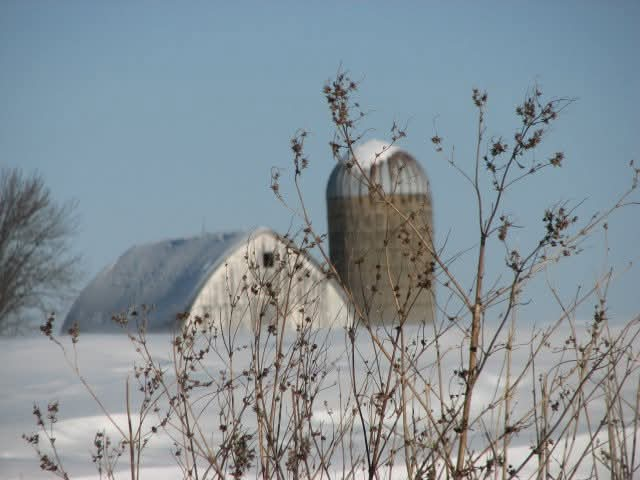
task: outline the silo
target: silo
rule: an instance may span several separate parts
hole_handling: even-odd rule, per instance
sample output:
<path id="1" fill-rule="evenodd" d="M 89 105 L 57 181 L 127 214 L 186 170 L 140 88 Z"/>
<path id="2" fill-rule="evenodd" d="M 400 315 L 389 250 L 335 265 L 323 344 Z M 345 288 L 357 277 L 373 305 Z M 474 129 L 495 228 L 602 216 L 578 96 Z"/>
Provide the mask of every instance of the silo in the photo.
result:
<path id="1" fill-rule="evenodd" d="M 431 240 L 433 235 L 431 194 L 428 179 L 423 169 L 413 156 L 401 149 L 376 140 L 372 140 L 355 148 L 354 155 L 371 181 L 367 182 L 351 156 L 344 157 L 332 171 L 327 187 L 328 221 L 330 256 L 342 280 L 349 288 L 371 323 L 392 325 L 402 321 L 413 323 L 432 322 L 434 318 L 433 263 Z M 384 191 L 387 202 L 380 196 L 376 189 Z"/>

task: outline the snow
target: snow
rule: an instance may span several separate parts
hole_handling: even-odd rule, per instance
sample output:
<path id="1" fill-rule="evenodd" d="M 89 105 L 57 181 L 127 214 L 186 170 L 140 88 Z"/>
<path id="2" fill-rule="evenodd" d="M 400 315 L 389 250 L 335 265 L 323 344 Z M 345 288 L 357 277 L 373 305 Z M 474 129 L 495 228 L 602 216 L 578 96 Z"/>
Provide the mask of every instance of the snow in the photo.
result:
<path id="1" fill-rule="evenodd" d="M 402 150 L 398 147 L 376 139 L 372 139 L 364 143 L 357 145 L 354 149 L 354 156 L 363 169 L 368 169 L 375 163 L 381 163 L 385 161 L 396 152 Z"/>
<path id="2" fill-rule="evenodd" d="M 40 471 L 33 451 L 21 438 L 22 434 L 37 431 L 31 409 L 34 401 L 44 410 L 49 401 L 58 401 L 60 405 L 59 420 L 55 428 L 57 443 L 65 466 L 72 478 L 97 479 L 97 474 L 91 462 L 94 434 L 104 429 L 115 438 L 117 429 L 111 426 L 71 369 L 60 349 L 52 342 L 42 337 L 29 338 L 0 339 L 0 361 L 4 367 L 0 374 L 0 478 L 16 480 L 22 478 L 38 479 L 51 477 Z M 124 429 L 127 424 L 125 394 L 126 381 L 136 385 L 130 370 L 139 357 L 126 335 L 89 334 L 81 335 L 75 354 L 68 336 L 61 339 L 65 344 L 71 366 L 77 358 L 81 373 L 117 424 Z M 347 393 L 350 380 L 346 335 L 343 329 L 318 330 L 318 335 L 328 341 L 327 360 L 332 365 L 325 383 L 329 388 L 323 394 L 313 414 L 314 425 L 329 424 L 336 420 L 340 410 L 336 389 L 338 384 Z M 153 439 L 144 453 L 141 478 L 165 479 L 179 478 L 180 472 L 173 461 L 170 438 L 160 435 Z M 500 421 L 500 411 L 489 409 L 497 389 L 501 388 L 500 365 L 498 361 L 488 366 L 474 397 L 473 409 L 476 413 L 487 410 L 484 418 L 490 433 Z M 457 347 L 464 338 L 464 332 L 452 329 L 440 338 L 442 352 L 450 352 L 441 359 L 447 388 L 456 391 L 460 383 L 451 372 L 460 367 L 462 358 Z M 171 358 L 170 335 L 166 333 L 149 334 L 149 346 L 156 360 L 170 372 Z M 532 379 L 530 373 L 514 398 L 514 417 L 530 408 Z M 530 454 L 530 439 L 525 433 L 514 436 L 510 454 L 513 461 Z M 524 345 L 514 350 L 514 365 L 523 365 L 530 351 L 523 341 L 531 335 L 531 326 L 522 326 L 516 337 Z M 364 331 L 360 331 L 356 340 L 361 359 L 373 358 L 371 345 Z M 426 378 L 435 378 L 435 357 L 424 357 L 419 360 L 419 368 Z M 545 353 L 536 366 L 537 374 L 549 371 L 559 358 L 555 355 Z M 214 436 L 217 414 L 214 407 L 201 419 Z M 604 417 L 604 407 L 596 402 L 590 413 L 594 426 Z M 385 473 L 385 478 L 403 478 L 404 471 L 398 462 Z M 250 360 L 248 350 L 238 350 L 236 369 L 240 369 Z M 417 329 L 409 333 L 408 338 L 427 338 L 432 328 Z M 239 331 L 236 344 L 251 343 L 253 337 L 246 331 Z M 220 359 L 212 358 L 207 365 L 211 372 L 217 372 L 222 366 Z M 570 330 L 560 330 L 553 338 L 554 345 L 560 345 Z M 363 381 L 366 377 L 364 362 L 359 361 L 355 378 Z M 584 444 L 587 438 L 583 424 L 576 434 L 576 444 Z M 632 389 L 624 389 L 623 397 L 633 402 L 635 397 Z M 119 467 L 122 471 L 119 478 L 126 478 L 126 461 L 122 460 Z M 337 459 L 331 468 L 339 475 L 341 467 Z M 132 400 L 133 412 L 140 398 L 134 394 Z M 482 436 L 480 432 L 472 432 L 472 443 Z M 434 416 L 439 413 L 434 405 Z"/>

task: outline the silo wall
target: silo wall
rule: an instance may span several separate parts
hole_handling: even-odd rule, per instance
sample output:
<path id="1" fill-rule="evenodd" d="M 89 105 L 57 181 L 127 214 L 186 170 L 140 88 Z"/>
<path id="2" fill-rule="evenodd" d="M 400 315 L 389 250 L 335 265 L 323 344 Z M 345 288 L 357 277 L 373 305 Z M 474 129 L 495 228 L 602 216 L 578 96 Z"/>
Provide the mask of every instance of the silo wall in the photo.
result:
<path id="1" fill-rule="evenodd" d="M 401 321 L 412 323 L 430 323 L 434 318 L 433 274 L 432 247 L 427 244 L 433 235 L 431 198 L 425 194 L 388 195 L 387 199 L 403 213 L 412 218 L 411 222 L 421 235 L 417 235 L 409 223 L 388 204 L 374 195 L 328 199 L 328 214 L 330 257 L 342 279 L 351 291 L 358 305 L 365 313 L 366 320 L 374 324 L 397 324 Z"/>

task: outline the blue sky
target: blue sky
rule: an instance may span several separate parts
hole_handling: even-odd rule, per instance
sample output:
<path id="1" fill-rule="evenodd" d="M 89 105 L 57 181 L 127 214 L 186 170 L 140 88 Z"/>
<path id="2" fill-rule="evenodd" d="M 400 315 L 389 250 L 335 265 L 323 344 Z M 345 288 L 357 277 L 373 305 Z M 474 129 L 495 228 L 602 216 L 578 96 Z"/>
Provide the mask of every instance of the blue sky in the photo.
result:
<path id="1" fill-rule="evenodd" d="M 514 107 L 535 83 L 548 95 L 577 98 L 560 119 L 539 155 L 565 150 L 567 161 L 564 169 L 546 172 L 512 198 L 507 211 L 531 228 L 531 236 L 540 231 L 541 212 L 557 200 L 585 201 L 578 214 L 585 219 L 611 202 L 630 183 L 629 160 L 639 159 L 637 110 L 640 106 L 639 2 L 622 2 L 356 2 L 166 2 L 2 1 L 0 5 L 0 164 L 41 171 L 57 200 L 78 199 L 82 228 L 73 245 L 83 257 L 86 280 L 134 244 L 209 231 L 244 229 L 265 225 L 284 232 L 298 223 L 273 197 L 269 189 L 271 167 L 281 167 L 284 179 L 291 175 L 289 139 L 299 127 L 311 131 L 306 150 L 312 164 L 303 183 L 308 206 L 317 229 L 326 230 L 324 190 L 333 163 L 328 145 L 332 132 L 321 88 L 342 64 L 361 84 L 358 101 L 370 112 L 366 122 L 370 137 L 385 138 L 393 121 L 408 122 L 408 138 L 402 144 L 425 165 L 433 190 L 436 228 L 441 241 L 449 232 L 451 252 L 469 246 L 475 228 L 469 188 L 430 147 L 434 117 L 440 134 L 462 164 L 471 165 L 476 117 L 469 95 L 474 86 L 489 91 L 488 134 L 510 136 L 515 125 Z M 639 261 L 640 213 L 635 207 L 610 221 L 608 261 L 619 270 L 629 261 Z M 554 279 L 564 285 L 591 282 L 604 265 L 601 235 L 585 244 L 585 252 Z M 614 294 L 615 310 L 624 316 L 639 311 L 637 287 L 640 276 L 636 268 L 621 279 Z M 470 261 L 459 265 L 461 275 L 468 276 Z M 293 194 L 285 180 L 282 189 Z"/>

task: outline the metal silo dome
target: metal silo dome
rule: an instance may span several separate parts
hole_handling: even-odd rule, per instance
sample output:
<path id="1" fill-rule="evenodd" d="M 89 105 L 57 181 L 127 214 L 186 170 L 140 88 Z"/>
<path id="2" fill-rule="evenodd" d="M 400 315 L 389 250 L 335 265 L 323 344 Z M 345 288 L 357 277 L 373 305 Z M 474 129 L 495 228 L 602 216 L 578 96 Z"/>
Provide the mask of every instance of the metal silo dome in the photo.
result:
<path id="1" fill-rule="evenodd" d="M 385 193 L 395 195 L 429 195 L 430 191 L 428 179 L 423 169 L 416 159 L 407 152 L 395 146 L 391 146 L 378 140 L 371 140 L 354 148 L 354 155 L 360 165 L 373 183 L 381 186 Z M 364 196 L 369 195 L 369 186 L 360 171 L 349 154 L 339 162 L 333 170 L 329 179 L 326 193 L 327 199 Z"/>

